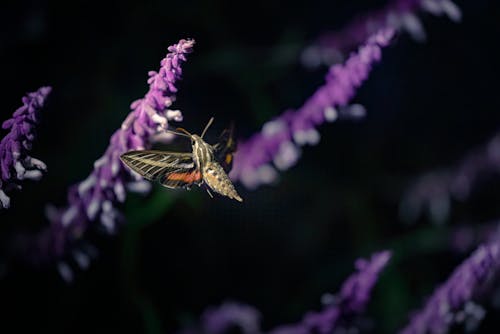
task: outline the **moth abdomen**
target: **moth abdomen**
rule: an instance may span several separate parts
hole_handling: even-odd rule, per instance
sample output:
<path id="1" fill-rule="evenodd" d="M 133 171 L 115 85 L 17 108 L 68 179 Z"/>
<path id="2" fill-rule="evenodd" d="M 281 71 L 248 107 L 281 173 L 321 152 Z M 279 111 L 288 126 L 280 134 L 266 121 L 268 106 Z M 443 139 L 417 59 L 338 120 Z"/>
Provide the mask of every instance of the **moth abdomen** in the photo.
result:
<path id="1" fill-rule="evenodd" d="M 203 170 L 203 178 L 207 185 L 214 191 L 220 194 L 236 200 L 242 202 L 243 200 L 236 191 L 231 181 L 221 166 L 216 162 L 208 162 L 205 166 Z"/>

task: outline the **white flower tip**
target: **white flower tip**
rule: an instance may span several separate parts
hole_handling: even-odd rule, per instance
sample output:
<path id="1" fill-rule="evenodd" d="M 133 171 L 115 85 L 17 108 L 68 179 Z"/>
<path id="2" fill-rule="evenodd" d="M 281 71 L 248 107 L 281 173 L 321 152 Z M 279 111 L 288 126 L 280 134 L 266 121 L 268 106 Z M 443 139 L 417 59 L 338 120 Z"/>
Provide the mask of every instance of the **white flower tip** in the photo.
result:
<path id="1" fill-rule="evenodd" d="M 304 66 L 311 68 L 315 68 L 321 65 L 321 58 L 319 48 L 318 48 L 314 46 L 309 46 L 302 52 L 301 57 L 301 61 Z"/>
<path id="2" fill-rule="evenodd" d="M 169 132 L 162 131 L 162 132 L 157 133 L 152 135 L 150 139 L 152 142 L 157 143 L 168 143 L 172 141 L 175 136 L 175 135 Z"/>
<path id="3" fill-rule="evenodd" d="M 440 15 L 442 11 L 440 4 L 438 1 L 434 0 L 423 0 L 420 5 L 426 11 L 434 15 Z"/>
<path id="4" fill-rule="evenodd" d="M 118 173 L 120 169 L 120 163 L 118 158 L 116 157 L 115 157 L 112 162 L 111 167 L 111 172 L 113 176 L 116 176 Z"/>
<path id="5" fill-rule="evenodd" d="M 26 170 L 24 166 L 23 166 L 19 160 L 15 162 L 14 167 L 16 171 L 17 175 L 17 179 L 19 180 L 23 180 L 24 179 L 24 175 Z"/>
<path id="6" fill-rule="evenodd" d="M 346 116 L 356 119 L 360 119 L 365 117 L 367 113 L 366 109 L 363 105 L 359 104 L 353 104 L 346 107 L 342 110 L 342 113 Z"/>
<path id="7" fill-rule="evenodd" d="M 126 198 L 126 194 L 125 189 L 122 183 L 123 182 L 117 181 L 114 186 L 113 188 L 115 195 L 119 202 L 124 202 Z"/>
<path id="8" fill-rule="evenodd" d="M 300 150 L 291 142 L 287 141 L 282 143 L 280 147 L 279 151 L 274 158 L 273 161 L 276 167 L 281 170 L 285 170 L 289 168 L 295 164 L 298 159 L 300 155 Z"/>
<path id="9" fill-rule="evenodd" d="M 151 116 L 152 121 L 158 124 L 160 127 L 165 128 L 165 127 L 167 123 L 167 118 L 166 118 L 155 113 Z"/>
<path id="10" fill-rule="evenodd" d="M 111 202 L 112 201 L 107 200 L 105 201 L 104 202 L 102 206 L 104 212 L 111 212 L 113 210 L 113 206 Z"/>
<path id="11" fill-rule="evenodd" d="M 277 172 L 273 167 L 268 164 L 265 164 L 258 168 L 256 172 L 259 179 L 261 183 L 266 184 L 270 184 L 276 181 L 278 177 L 278 173 Z"/>
<path id="12" fill-rule="evenodd" d="M 293 135 L 294 140 L 298 145 L 302 146 L 307 144 L 311 145 L 315 145 L 319 142 L 320 138 L 320 135 L 318 131 L 317 131 L 313 128 L 306 130 L 302 130 L 296 131 Z"/>
<path id="13" fill-rule="evenodd" d="M 0 190 L 0 203 L 4 209 L 8 209 L 10 206 L 10 199 L 1 188 Z"/>
<path id="14" fill-rule="evenodd" d="M 97 199 L 95 198 L 91 200 L 91 201 L 87 207 L 86 210 L 86 214 L 87 216 L 91 221 L 94 220 L 100 208 L 100 201 Z"/>
<path id="15" fill-rule="evenodd" d="M 337 120 L 338 118 L 338 112 L 336 108 L 332 107 L 327 107 L 326 109 L 325 107 L 324 113 L 325 119 L 329 122 L 333 122 Z"/>
<path id="16" fill-rule="evenodd" d="M 172 110 L 168 109 L 166 112 L 166 117 L 168 120 L 172 120 L 177 122 L 181 122 L 183 120 L 183 116 L 180 110 Z"/>
<path id="17" fill-rule="evenodd" d="M 264 136 L 270 137 L 280 132 L 285 129 L 285 124 L 280 120 L 271 120 L 273 121 L 269 121 L 263 125 L 262 132 Z"/>
<path id="18" fill-rule="evenodd" d="M 96 183 L 96 179 L 95 175 L 92 174 L 83 181 L 78 185 L 78 192 L 80 196 L 83 196 L 85 192 L 86 192 Z"/>
<path id="19" fill-rule="evenodd" d="M 78 213 L 78 208 L 75 206 L 70 206 L 69 208 L 65 210 L 66 211 L 62 214 L 61 221 L 63 226 L 68 226 L 76 216 Z"/>
<path id="20" fill-rule="evenodd" d="M 411 13 L 404 13 L 406 14 L 402 15 L 401 22 L 403 27 L 416 41 L 423 42 L 426 40 L 426 34 L 422 24 L 419 18 L 415 15 Z"/>
<path id="21" fill-rule="evenodd" d="M 126 185 L 126 186 L 129 191 L 141 194 L 145 194 L 149 193 L 152 187 L 151 183 L 143 180 L 144 181 L 130 182 Z"/>
<path id="22" fill-rule="evenodd" d="M 40 170 L 45 171 L 47 170 L 47 165 L 45 163 L 38 159 L 34 158 L 30 158 L 30 163 L 34 166 Z"/>
<path id="23" fill-rule="evenodd" d="M 90 257 L 86 254 L 84 252 L 78 251 L 74 251 L 73 254 L 75 261 L 78 265 L 80 268 L 84 270 L 88 268 L 90 264 Z"/>
<path id="24" fill-rule="evenodd" d="M 28 170 L 30 171 L 26 171 L 23 176 L 24 179 L 28 179 L 37 181 L 41 179 L 43 175 L 41 171 L 39 170 Z"/>
<path id="25" fill-rule="evenodd" d="M 265 164 L 256 169 L 250 169 L 250 168 L 243 170 L 240 176 L 240 182 L 246 187 L 253 190 L 262 184 L 268 184 L 272 183 L 278 179 L 278 174 L 274 168 L 268 164 Z"/>
<path id="26" fill-rule="evenodd" d="M 73 272 L 67 263 L 63 262 L 59 262 L 57 266 L 58 271 L 60 275 L 66 283 L 70 283 L 72 282 L 74 277 Z"/>
<path id="27" fill-rule="evenodd" d="M 59 215 L 59 211 L 58 210 L 55 206 L 51 204 L 47 204 L 45 207 L 45 215 L 50 222 L 54 222 L 58 219 Z"/>
<path id="28" fill-rule="evenodd" d="M 441 4 L 443 11 L 452 21 L 456 22 L 460 22 L 462 18 L 462 14 L 461 10 L 455 3 L 450 0 L 441 0 Z"/>
<path id="29" fill-rule="evenodd" d="M 100 167 L 104 165 L 108 162 L 108 157 L 104 155 L 105 156 L 103 156 L 94 162 L 94 169 L 98 169 Z"/>
<path id="30" fill-rule="evenodd" d="M 112 214 L 107 213 L 103 212 L 101 215 L 101 222 L 108 232 L 109 233 L 114 233 L 115 231 L 115 224 L 114 215 Z"/>

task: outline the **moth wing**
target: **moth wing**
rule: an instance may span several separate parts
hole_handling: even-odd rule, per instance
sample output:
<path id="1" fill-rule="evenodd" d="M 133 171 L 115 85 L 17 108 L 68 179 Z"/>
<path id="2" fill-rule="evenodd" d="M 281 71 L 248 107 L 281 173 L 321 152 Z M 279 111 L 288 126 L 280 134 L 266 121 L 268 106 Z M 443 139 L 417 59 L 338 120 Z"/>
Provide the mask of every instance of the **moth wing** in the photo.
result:
<path id="1" fill-rule="evenodd" d="M 233 137 L 234 126 L 232 124 L 229 128 L 223 131 L 219 138 L 219 142 L 214 145 L 214 153 L 216 159 L 223 168 L 226 173 L 229 173 L 232 167 L 233 159 L 234 152 L 236 151 L 236 143 Z"/>
<path id="2" fill-rule="evenodd" d="M 120 157 L 123 162 L 133 170 L 145 178 L 152 181 L 158 182 L 164 186 L 171 188 L 188 187 L 193 184 L 197 184 L 201 183 L 202 179 L 201 173 L 197 170 L 191 153 L 183 153 L 147 150 L 131 151 L 124 154 Z"/>

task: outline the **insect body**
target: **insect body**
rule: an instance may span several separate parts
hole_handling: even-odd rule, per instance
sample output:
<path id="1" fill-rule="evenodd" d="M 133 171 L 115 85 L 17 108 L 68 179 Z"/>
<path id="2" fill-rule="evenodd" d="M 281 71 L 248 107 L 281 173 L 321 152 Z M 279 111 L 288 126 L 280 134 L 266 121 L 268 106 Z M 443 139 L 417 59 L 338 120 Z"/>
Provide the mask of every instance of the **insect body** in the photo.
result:
<path id="1" fill-rule="evenodd" d="M 191 134 L 183 129 L 177 129 L 183 133 L 171 131 L 175 134 L 190 137 L 192 146 L 192 153 L 171 152 L 150 150 L 130 151 L 120 156 L 121 160 L 129 167 L 148 180 L 156 181 L 168 188 L 188 188 L 194 184 L 200 186 L 204 183 L 215 192 L 241 202 L 242 198 L 238 194 L 226 173 L 230 170 L 235 145 L 230 131 L 223 132 L 220 142 L 215 145 L 210 145 L 203 140 L 203 136 L 213 121 L 212 117 L 200 136 Z"/>

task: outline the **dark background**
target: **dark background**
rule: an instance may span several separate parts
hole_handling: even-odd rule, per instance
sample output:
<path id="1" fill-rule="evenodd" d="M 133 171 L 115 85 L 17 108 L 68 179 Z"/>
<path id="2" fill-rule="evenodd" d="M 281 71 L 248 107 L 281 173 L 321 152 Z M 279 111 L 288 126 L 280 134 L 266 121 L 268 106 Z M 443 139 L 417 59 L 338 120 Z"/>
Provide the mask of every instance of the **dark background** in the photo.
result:
<path id="1" fill-rule="evenodd" d="M 463 23 L 457 24 L 444 17 L 421 15 L 428 39 L 421 45 L 403 33 L 383 54 L 383 58 L 353 100 L 364 105 L 369 114 L 360 122 L 345 121 L 321 126 L 321 143 L 304 149 L 299 164 L 282 174 L 278 184 L 249 191 L 237 183 L 244 204 L 218 197 L 212 200 L 198 188 L 186 194 L 159 189 L 145 198 L 131 195 L 123 207 L 129 221 L 115 237 L 93 232 L 87 237 L 100 251 L 88 271 L 76 271 L 76 279 L 69 285 L 63 282 L 53 267 L 36 270 L 9 266 L 9 259 L 1 266 L 0 295 L 2 326 L 14 325 L 21 331 L 34 327 L 38 332 L 67 333 L 107 332 L 146 333 L 170 333 L 196 319 L 205 307 L 233 299 L 250 304 L 261 310 L 264 329 L 299 320 L 307 310 L 320 309 L 321 294 L 334 291 L 353 270 L 354 259 L 382 249 L 392 249 L 396 255 L 378 283 L 366 313 L 373 321 L 373 332 L 392 332 L 406 323 L 408 312 L 421 306 L 425 297 L 468 255 L 453 250 L 447 238 L 456 224 L 469 223 L 473 226 L 500 217 L 498 180 L 489 180 L 467 203 L 453 203 L 452 214 L 445 225 L 437 226 L 424 217 L 413 225 L 404 224 L 398 216 L 398 207 L 405 190 L 418 175 L 435 168 L 451 166 L 472 149 L 484 143 L 499 130 L 498 66 L 499 6 L 493 1 L 456 1 L 463 11 Z M 213 141 L 221 129 L 234 120 L 239 138 L 246 138 L 261 127 L 264 122 L 288 108 L 298 108 L 322 82 L 327 68 L 307 69 L 300 65 L 300 51 L 323 31 L 340 28 L 359 14 L 383 6 L 386 1 L 311 1 L 296 3 L 269 1 L 238 3 L 227 1 L 152 1 L 148 2 L 12 1 L 0 6 L 1 121 L 7 119 L 20 104 L 20 96 L 43 85 L 54 86 L 48 107 L 44 110 L 33 155 L 47 163 L 49 171 L 39 183 L 26 182 L 23 191 L 12 195 L 12 209 L 0 212 L 0 231 L 3 244 L 17 231 L 38 231 L 48 224 L 43 214 L 46 203 L 65 204 L 66 187 L 85 178 L 108 144 L 110 136 L 129 112 L 129 104 L 146 92 L 147 71 L 157 69 L 169 46 L 182 38 L 194 38 L 198 42 L 184 67 L 184 75 L 174 107 L 184 111 L 184 127 L 197 133 L 212 115 L 216 120 L 208 139 Z M 484 331 L 496 328 L 495 313 L 488 298 L 483 303 L 490 313 L 480 327 Z"/>

